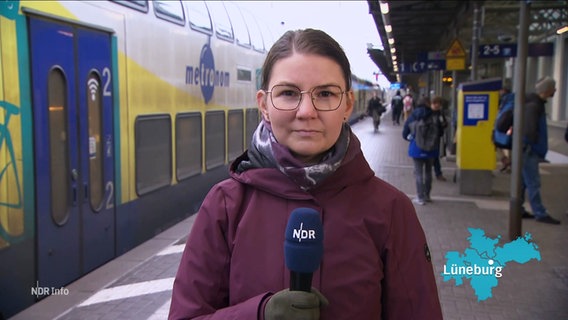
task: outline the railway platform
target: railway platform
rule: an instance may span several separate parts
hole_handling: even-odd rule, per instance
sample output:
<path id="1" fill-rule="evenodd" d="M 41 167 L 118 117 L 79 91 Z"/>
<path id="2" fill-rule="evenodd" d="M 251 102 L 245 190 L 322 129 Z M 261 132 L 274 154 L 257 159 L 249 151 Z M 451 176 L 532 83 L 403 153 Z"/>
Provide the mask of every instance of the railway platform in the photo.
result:
<path id="1" fill-rule="evenodd" d="M 534 260 L 521 264 L 513 262 L 508 263 L 492 292 L 492 297 L 479 301 L 468 279 L 458 286 L 454 280 L 444 281 L 442 274 L 448 251 L 464 252 L 470 245 L 468 228 L 483 229 L 487 237 L 494 239 L 500 237 L 498 247 L 508 242 L 510 174 L 494 170 L 491 196 L 460 196 L 458 185 L 452 180 L 457 167 L 451 158 L 442 158 L 442 168 L 447 181 L 433 180 L 432 201 L 424 206 L 415 206 L 428 240 L 445 319 L 568 319 L 568 186 L 568 144 L 563 139 L 565 124 L 549 126 L 550 150 L 547 163 L 540 164 L 543 200 L 551 215 L 560 220 L 562 225 L 549 225 L 530 220 L 522 220 L 522 233 L 529 232 L 541 255 L 541 261 Z M 42 319 L 76 320 L 113 319 L 167 319 L 172 286 L 187 236 L 195 216 L 194 215 L 65 287 L 61 294 L 46 298 L 11 318 L 15 320 Z M 412 199 L 415 195 L 415 189 L 412 160 L 407 156 L 408 143 L 401 138 L 402 126 L 392 126 L 386 113 L 378 133 L 374 133 L 370 117 L 351 126 L 361 141 L 364 153 L 376 175 L 402 190 Z"/>

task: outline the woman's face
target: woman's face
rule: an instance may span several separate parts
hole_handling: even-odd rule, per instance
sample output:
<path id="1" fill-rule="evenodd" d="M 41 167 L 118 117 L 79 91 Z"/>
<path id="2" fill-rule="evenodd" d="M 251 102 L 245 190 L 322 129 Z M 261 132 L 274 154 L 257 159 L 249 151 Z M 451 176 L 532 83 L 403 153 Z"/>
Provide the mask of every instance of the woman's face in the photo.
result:
<path id="1" fill-rule="evenodd" d="M 309 94 L 303 94 L 299 107 L 295 110 L 285 111 L 275 109 L 270 99 L 269 94 L 260 89 L 257 93 L 257 102 L 264 120 L 270 123 L 275 137 L 279 143 L 289 148 L 298 159 L 305 163 L 313 163 L 318 162 L 322 154 L 335 144 L 341 131 L 343 123 L 350 116 L 353 106 L 354 96 L 352 91 L 346 92 L 343 96 L 339 108 L 333 111 L 319 111 L 315 109 Z M 329 58 L 312 54 L 301 54 L 295 53 L 291 56 L 277 61 L 273 66 L 268 88 L 268 92 L 276 85 L 292 85 L 303 91 L 308 91 L 323 85 L 332 85 L 339 86 L 342 91 L 346 90 L 342 70 L 338 63 Z"/>

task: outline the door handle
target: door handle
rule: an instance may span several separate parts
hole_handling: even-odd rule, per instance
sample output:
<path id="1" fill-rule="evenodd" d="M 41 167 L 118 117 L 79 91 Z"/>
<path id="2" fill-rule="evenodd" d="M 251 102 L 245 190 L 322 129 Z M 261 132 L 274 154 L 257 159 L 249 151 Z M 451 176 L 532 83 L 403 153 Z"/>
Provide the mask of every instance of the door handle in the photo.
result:
<path id="1" fill-rule="evenodd" d="M 77 189 L 75 185 L 73 186 L 72 187 L 72 206 L 77 206 Z"/>
<path id="2" fill-rule="evenodd" d="M 78 173 L 77 169 L 72 169 L 71 172 L 71 179 L 72 191 L 71 189 L 72 195 L 72 206 L 77 206 L 77 187 Z"/>

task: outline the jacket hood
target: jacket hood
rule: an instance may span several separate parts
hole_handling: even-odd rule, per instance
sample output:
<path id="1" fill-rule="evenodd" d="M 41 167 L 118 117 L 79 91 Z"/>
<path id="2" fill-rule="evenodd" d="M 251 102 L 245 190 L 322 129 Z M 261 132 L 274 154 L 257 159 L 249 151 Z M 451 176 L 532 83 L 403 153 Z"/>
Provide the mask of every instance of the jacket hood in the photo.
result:
<path id="1" fill-rule="evenodd" d="M 233 162 L 229 169 L 230 177 L 242 183 L 264 191 L 279 197 L 290 199 L 306 199 L 311 198 L 310 194 L 334 190 L 340 190 L 346 187 L 374 177 L 374 173 L 369 166 L 365 159 L 360 147 L 360 142 L 354 134 L 350 131 L 350 142 L 345 156 L 337 170 L 329 175 L 320 185 L 308 191 L 304 191 L 294 182 L 276 168 L 258 168 L 250 169 L 240 173 L 235 170 L 240 162 L 248 159 L 247 151 L 244 153 Z"/>
<path id="2" fill-rule="evenodd" d="M 431 108 L 424 104 L 420 104 L 422 105 L 418 105 L 416 109 L 415 108 L 414 117 L 417 119 L 421 119 L 430 116 L 432 113 L 433 112 Z"/>

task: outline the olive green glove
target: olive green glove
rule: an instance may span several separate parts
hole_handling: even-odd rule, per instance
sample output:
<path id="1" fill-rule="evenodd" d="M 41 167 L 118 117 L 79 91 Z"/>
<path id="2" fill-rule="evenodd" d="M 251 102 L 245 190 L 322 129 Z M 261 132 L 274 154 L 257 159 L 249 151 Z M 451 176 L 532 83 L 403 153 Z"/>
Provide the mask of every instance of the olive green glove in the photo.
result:
<path id="1" fill-rule="evenodd" d="M 291 291 L 287 289 L 280 291 L 275 294 L 270 298 L 265 307 L 264 314 L 265 320 L 319 320 L 320 316 L 320 307 L 324 307 L 329 304 L 328 300 L 315 288 L 311 288 L 311 292 L 297 291 Z"/>

